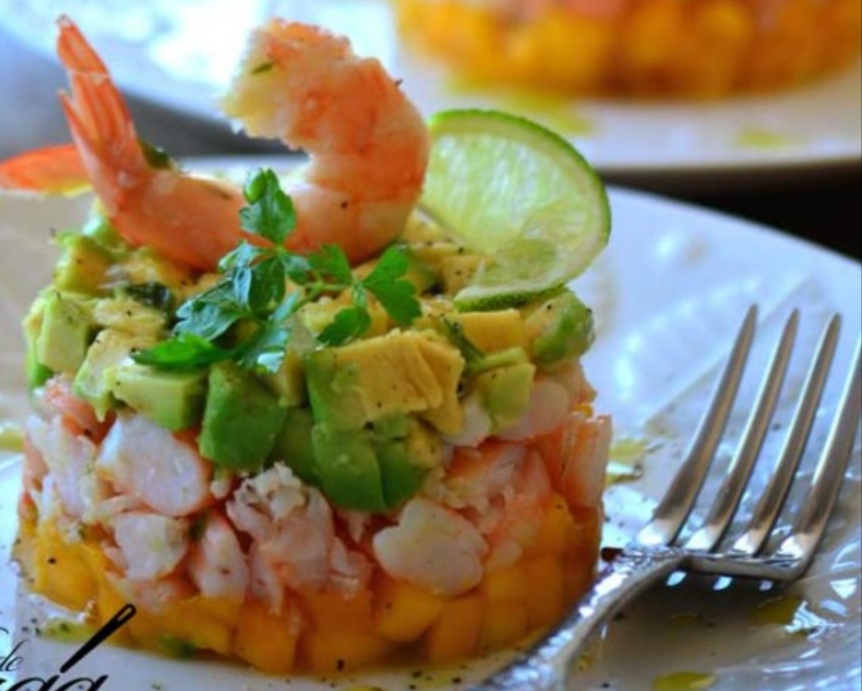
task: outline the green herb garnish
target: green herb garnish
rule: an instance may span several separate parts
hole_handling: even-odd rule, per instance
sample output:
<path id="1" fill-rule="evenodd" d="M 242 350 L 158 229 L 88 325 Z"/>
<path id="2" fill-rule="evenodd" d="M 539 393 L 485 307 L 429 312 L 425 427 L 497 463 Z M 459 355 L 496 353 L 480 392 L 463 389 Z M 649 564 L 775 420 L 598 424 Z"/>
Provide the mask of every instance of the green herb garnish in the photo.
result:
<path id="1" fill-rule="evenodd" d="M 144 305 L 163 311 L 168 311 L 172 309 L 174 302 L 173 296 L 171 290 L 163 284 L 158 282 L 145 282 L 122 286 L 118 291 L 121 295 L 125 295 Z"/>
<path id="2" fill-rule="evenodd" d="M 448 339 L 461 353 L 465 361 L 465 371 L 468 375 L 473 374 L 482 368 L 487 355 L 469 339 L 464 332 L 463 324 L 443 318 L 441 321 Z"/>
<path id="3" fill-rule="evenodd" d="M 386 250 L 372 271 L 362 280 L 354 276 L 347 258 L 339 246 L 327 245 L 307 257 L 294 253 L 284 247 L 284 242 L 296 226 L 296 214 L 291 198 L 282 191 L 276 173 L 264 168 L 251 176 L 244 189 L 247 206 L 240 211 L 241 228 L 263 241 L 255 244 L 244 240 L 218 263 L 224 277 L 212 287 L 189 299 L 178 308 L 172 338 L 133 356 L 137 362 L 165 369 L 183 370 L 204 367 L 223 360 L 233 360 L 245 368 L 276 372 L 281 365 L 294 328 L 293 317 L 299 309 L 323 296 L 350 292 L 352 305 L 341 309 L 317 338 L 323 344 L 333 346 L 361 337 L 371 325 L 367 294 L 374 295 L 396 323 L 406 326 L 421 313 L 414 286 L 403 278 L 409 267 L 403 249 L 391 247 Z M 288 293 L 288 281 L 293 283 Z"/>

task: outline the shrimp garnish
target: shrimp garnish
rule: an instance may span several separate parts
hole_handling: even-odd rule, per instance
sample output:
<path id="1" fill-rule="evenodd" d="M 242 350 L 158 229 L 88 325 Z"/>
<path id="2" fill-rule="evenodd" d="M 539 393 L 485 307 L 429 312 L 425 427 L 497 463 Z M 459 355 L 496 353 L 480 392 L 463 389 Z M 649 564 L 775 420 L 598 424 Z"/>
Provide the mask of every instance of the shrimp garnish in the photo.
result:
<path id="1" fill-rule="evenodd" d="M 209 270 L 215 267 L 220 257 L 232 249 L 243 235 L 237 214 L 245 202 L 239 190 L 222 182 L 188 175 L 172 167 L 158 168 L 151 165 L 139 140 L 127 107 L 104 64 L 72 21 L 64 16 L 59 19 L 58 56 L 68 71 L 72 94 L 61 94 L 61 102 L 82 161 L 95 191 L 117 231 L 132 244 L 150 246 L 168 258 L 196 269 Z"/>
<path id="2" fill-rule="evenodd" d="M 423 118 L 376 59 L 355 57 L 347 40 L 311 26 L 274 19 L 254 33 L 243 66 L 224 102 L 226 114 L 239 120 L 251 135 L 281 138 L 288 147 L 305 149 L 312 157 L 303 174 L 288 181 L 287 190 L 297 210 L 297 225 L 284 244 L 293 251 L 306 254 L 326 244 L 340 245 L 353 265 L 376 255 L 397 238 L 421 192 L 431 143 Z M 127 106 L 102 61 L 70 19 L 60 17 L 57 52 L 68 73 L 72 94 L 60 94 L 77 153 L 64 146 L 23 154 L 0 165 L 0 187 L 62 192 L 80 185 L 85 174 L 118 233 L 131 244 L 149 246 L 174 261 L 202 272 L 216 269 L 219 259 L 244 239 L 260 244 L 261 239 L 242 230 L 238 211 L 246 204 L 241 190 L 228 182 L 189 174 L 173 166 L 152 164 L 139 140 Z"/>
<path id="3" fill-rule="evenodd" d="M 62 144 L 24 152 L 0 163 L 0 189 L 12 189 L 62 194 L 72 194 L 90 187 L 89 177 L 76 147 L 71 144 Z"/>
<path id="4" fill-rule="evenodd" d="M 354 56 L 348 40 L 316 27 L 273 19 L 253 33 L 244 63 L 223 104 L 226 115 L 240 119 L 250 135 L 279 138 L 289 146 L 306 150 L 312 156 L 302 179 L 287 189 L 297 210 L 297 226 L 287 240 L 288 247 L 303 254 L 327 243 L 340 245 L 353 263 L 372 257 L 397 237 L 421 192 L 431 143 L 423 118 L 377 59 Z"/>

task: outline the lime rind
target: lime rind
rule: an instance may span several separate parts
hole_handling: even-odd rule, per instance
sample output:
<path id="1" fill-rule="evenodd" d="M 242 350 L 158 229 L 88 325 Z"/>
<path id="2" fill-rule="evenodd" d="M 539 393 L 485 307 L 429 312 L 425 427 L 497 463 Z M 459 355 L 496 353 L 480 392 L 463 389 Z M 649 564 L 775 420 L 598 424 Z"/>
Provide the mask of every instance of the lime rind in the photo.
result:
<path id="1" fill-rule="evenodd" d="M 525 118 L 501 112 L 475 109 L 440 112 L 429 121 L 433 144 L 422 202 L 466 247 L 487 253 L 490 258 L 454 300 L 461 310 L 520 304 L 555 290 L 582 273 L 607 244 L 610 231 L 610 207 L 602 181 L 580 153 L 565 138 Z"/>

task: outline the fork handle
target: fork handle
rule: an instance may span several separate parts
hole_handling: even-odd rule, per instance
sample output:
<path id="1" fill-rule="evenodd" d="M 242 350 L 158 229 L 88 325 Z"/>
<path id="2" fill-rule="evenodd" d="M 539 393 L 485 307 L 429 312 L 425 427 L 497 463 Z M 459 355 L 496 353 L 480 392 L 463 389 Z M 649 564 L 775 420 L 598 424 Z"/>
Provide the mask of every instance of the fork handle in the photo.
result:
<path id="1" fill-rule="evenodd" d="M 604 569 L 567 619 L 547 638 L 496 675 L 479 685 L 472 687 L 471 691 L 565 691 L 569 672 L 592 633 L 609 619 L 621 607 L 653 584 L 665 578 L 684 564 L 689 557 L 681 550 L 668 547 L 628 548 L 622 552 Z"/>

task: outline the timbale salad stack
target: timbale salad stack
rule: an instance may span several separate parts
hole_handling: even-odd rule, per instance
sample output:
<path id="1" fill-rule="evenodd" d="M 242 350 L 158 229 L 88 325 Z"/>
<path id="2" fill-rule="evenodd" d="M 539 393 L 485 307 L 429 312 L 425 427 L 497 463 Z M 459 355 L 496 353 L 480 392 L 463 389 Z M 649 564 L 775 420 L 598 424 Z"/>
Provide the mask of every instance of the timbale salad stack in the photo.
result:
<path id="1" fill-rule="evenodd" d="M 483 83 L 504 87 L 516 85 L 573 95 L 594 94 L 628 97 L 724 97 L 731 94 L 791 87 L 845 68 L 858 59 L 862 45 L 862 7 L 857 0 L 490 0 L 478 3 L 467 0 L 393 0 L 405 42 L 446 65 L 461 77 L 468 76 Z"/>
<path id="2" fill-rule="evenodd" d="M 493 259 L 415 208 L 422 181 L 404 172 L 425 161 L 427 132 L 415 112 L 405 106 L 405 122 L 419 123 L 404 166 L 385 179 L 364 150 L 353 159 L 349 181 L 334 179 L 330 147 L 298 185 L 266 168 L 253 173 L 241 191 L 224 182 L 189 177 L 170 161 L 130 140 L 122 175 L 116 174 L 115 146 L 99 146 L 105 120 L 65 103 L 84 160 L 100 199 L 86 225 L 59 234 L 62 253 L 50 284 L 36 299 L 24 323 L 33 411 L 27 422 L 18 555 L 35 590 L 96 626 L 110 619 L 125 602 L 135 604 L 138 614 L 116 635 L 122 642 L 183 656 L 204 652 L 242 660 L 265 672 L 335 672 L 395 661 L 446 662 L 504 647 L 554 623 L 588 586 L 596 563 L 602 519 L 602 496 L 611 420 L 592 411 L 593 392 L 579 362 L 593 340 L 593 314 L 568 287 L 557 285 L 531 295 L 485 297 L 466 305 L 457 299 Z M 233 106 L 258 105 L 261 80 L 281 78 L 282 60 L 317 61 L 331 47 L 339 69 L 346 63 L 368 70 L 384 93 L 403 100 L 393 82 L 381 79 L 379 64 L 350 57 L 345 43 L 310 27 L 274 22 L 261 36 L 280 39 L 248 60 L 242 74 L 255 86 Z M 74 77 L 73 97 L 83 103 L 107 82 L 98 59 L 84 51 L 72 24 L 61 22 L 61 36 L 76 40 Z M 351 213 L 353 204 L 373 211 L 373 223 L 342 243 L 316 236 L 338 227 L 340 216 L 311 233 L 307 218 L 314 213 Z M 405 131 L 383 117 L 368 138 L 395 136 L 402 156 Z M 171 209 L 178 193 L 213 207 Z M 209 264 L 214 236 L 226 245 L 232 233 L 236 241 Z M 344 142 L 364 141 L 359 117 Z M 327 113 L 314 111 L 308 126 L 322 126 Z M 367 165 L 376 170 L 357 179 L 354 166 Z M 305 74 L 283 69 L 288 82 Z"/>

